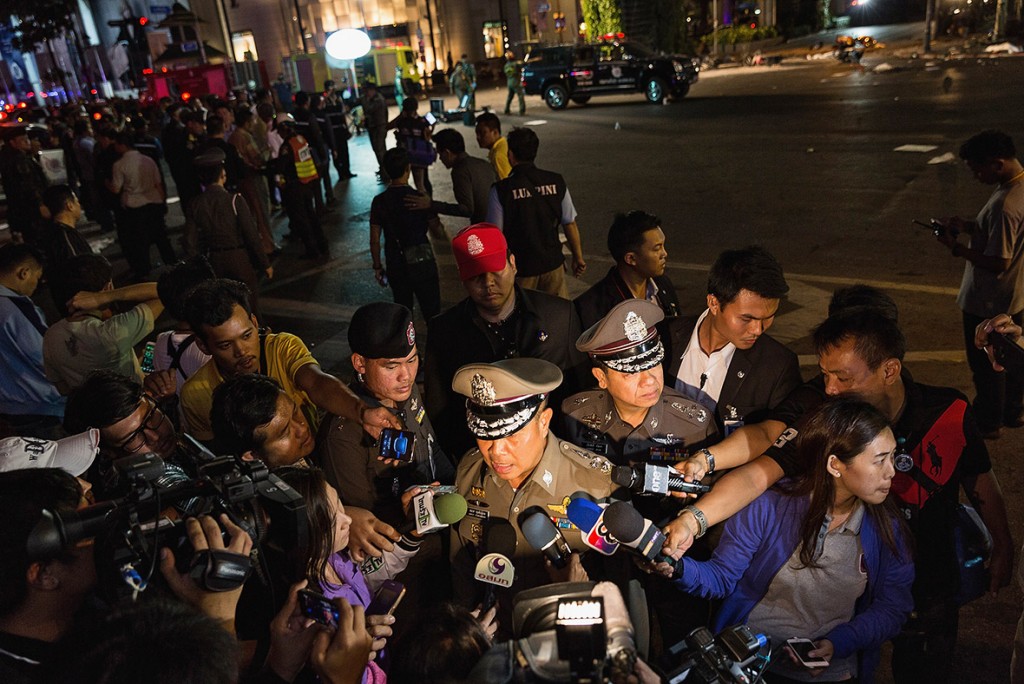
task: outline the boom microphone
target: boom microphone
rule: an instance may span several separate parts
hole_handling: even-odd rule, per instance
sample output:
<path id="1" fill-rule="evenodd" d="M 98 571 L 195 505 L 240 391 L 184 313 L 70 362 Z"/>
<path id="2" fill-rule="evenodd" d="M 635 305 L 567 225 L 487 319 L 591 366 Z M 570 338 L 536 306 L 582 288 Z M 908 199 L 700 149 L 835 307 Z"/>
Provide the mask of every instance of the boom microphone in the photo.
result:
<path id="1" fill-rule="evenodd" d="M 468 506 L 464 497 L 456 493 L 448 493 L 435 495 L 433 491 L 427 490 L 415 496 L 412 501 L 412 511 L 413 519 L 398 529 L 401 534 L 407 534 L 415 532 L 418 536 L 437 531 L 461 520 L 468 513 Z"/>
<path id="2" fill-rule="evenodd" d="M 546 512 L 539 506 L 531 506 L 521 513 L 518 519 L 519 526 L 524 536 L 533 548 L 542 552 L 549 561 L 558 569 L 566 568 L 572 551 L 561 533 L 555 526 Z"/>
<path id="3" fill-rule="evenodd" d="M 610 535 L 621 544 L 634 550 L 648 560 L 652 560 L 662 551 L 666 538 L 659 528 L 651 521 L 646 519 L 627 502 L 620 501 L 611 504 L 604 512 L 604 521 Z"/>
<path id="4" fill-rule="evenodd" d="M 611 476 L 614 483 L 639 494 L 655 494 L 666 495 L 670 492 L 678 492 L 700 494 L 710 491 L 710 486 L 687 482 L 683 478 L 675 469 L 643 462 L 634 466 L 619 466 L 613 467 Z"/>
<path id="5" fill-rule="evenodd" d="M 477 580 L 485 584 L 481 614 L 490 609 L 496 602 L 496 587 L 510 588 L 515 578 L 515 569 L 511 559 L 515 554 L 517 543 L 517 537 L 514 527 L 505 519 L 492 517 L 483 522 L 482 542 L 478 547 L 478 559 L 474 575 Z"/>
<path id="6" fill-rule="evenodd" d="M 583 543 L 602 554 L 611 556 L 618 548 L 618 543 L 610 536 L 603 520 L 604 509 L 598 504 L 586 498 L 573 498 L 566 507 L 567 517 L 579 529 Z"/>

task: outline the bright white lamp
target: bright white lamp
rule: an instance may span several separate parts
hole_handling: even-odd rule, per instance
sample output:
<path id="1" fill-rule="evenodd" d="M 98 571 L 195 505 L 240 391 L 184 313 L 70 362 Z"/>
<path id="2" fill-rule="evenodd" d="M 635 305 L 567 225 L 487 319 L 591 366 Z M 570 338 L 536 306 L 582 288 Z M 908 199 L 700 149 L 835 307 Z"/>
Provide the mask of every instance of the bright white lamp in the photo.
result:
<path id="1" fill-rule="evenodd" d="M 327 54 L 337 60 L 355 60 L 365 55 L 371 50 L 371 41 L 368 35 L 364 31 L 356 29 L 341 29 L 328 36 L 325 45 Z"/>

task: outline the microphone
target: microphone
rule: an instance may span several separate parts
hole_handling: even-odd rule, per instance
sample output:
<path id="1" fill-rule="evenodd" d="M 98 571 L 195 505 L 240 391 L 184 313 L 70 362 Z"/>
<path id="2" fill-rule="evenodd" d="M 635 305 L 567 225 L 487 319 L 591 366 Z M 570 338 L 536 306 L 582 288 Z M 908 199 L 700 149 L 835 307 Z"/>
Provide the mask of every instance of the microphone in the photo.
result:
<path id="1" fill-rule="evenodd" d="M 604 512 L 604 521 L 607 527 L 609 534 L 621 544 L 632 549 L 648 560 L 652 560 L 661 553 L 666 537 L 652 521 L 646 519 L 627 502 L 621 501 L 610 504 Z"/>
<path id="2" fill-rule="evenodd" d="M 541 506 L 531 506 L 522 512 L 518 518 L 519 527 L 526 539 L 534 549 L 541 551 L 548 560 L 557 568 L 561 569 L 567 566 L 572 551 L 561 533 Z"/>
<path id="3" fill-rule="evenodd" d="M 511 559 L 515 554 L 517 543 L 517 536 L 514 528 L 508 520 L 501 518 L 488 518 L 483 524 L 483 542 L 477 547 L 478 557 L 474 575 L 477 580 L 485 584 L 481 613 L 486 612 L 495 604 L 497 598 L 496 587 L 510 588 L 514 580 L 515 569 Z"/>
<path id="4" fill-rule="evenodd" d="M 398 530 L 402 534 L 414 533 L 419 536 L 439 530 L 461 520 L 468 513 L 468 506 L 464 497 L 456 493 L 448 493 L 435 495 L 433 491 L 427 490 L 414 497 L 412 501 L 412 520 L 408 522 Z"/>
<path id="5" fill-rule="evenodd" d="M 667 466 L 661 466 L 648 463 L 643 463 L 632 466 L 617 466 L 612 468 L 612 479 L 615 484 L 641 494 L 653 494 L 666 495 L 670 492 L 679 492 L 701 494 L 710 491 L 711 487 L 697 483 L 686 482 L 676 470 Z"/>
<path id="6" fill-rule="evenodd" d="M 613 555 L 618 548 L 618 544 L 615 539 L 610 536 L 603 520 L 604 509 L 598 504 L 586 498 L 573 498 L 566 507 L 568 519 L 580 530 L 581 538 L 584 544 L 604 555 Z"/>

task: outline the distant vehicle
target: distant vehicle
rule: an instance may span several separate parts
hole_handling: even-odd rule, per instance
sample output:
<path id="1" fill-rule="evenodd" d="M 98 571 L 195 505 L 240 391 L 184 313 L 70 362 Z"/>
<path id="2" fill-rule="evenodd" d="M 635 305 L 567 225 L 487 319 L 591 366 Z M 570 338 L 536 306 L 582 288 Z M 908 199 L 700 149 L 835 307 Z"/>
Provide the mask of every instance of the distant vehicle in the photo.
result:
<path id="1" fill-rule="evenodd" d="M 525 61 L 521 81 L 527 94 L 540 95 L 551 109 L 564 109 L 570 101 L 584 105 L 592 96 L 641 91 L 651 103 L 660 103 L 668 96 L 679 98 L 686 95 L 691 85 L 698 81 L 699 61 L 684 55 L 660 55 L 639 44 L 625 41 L 615 40 L 588 45 L 544 47 L 532 50 Z"/>

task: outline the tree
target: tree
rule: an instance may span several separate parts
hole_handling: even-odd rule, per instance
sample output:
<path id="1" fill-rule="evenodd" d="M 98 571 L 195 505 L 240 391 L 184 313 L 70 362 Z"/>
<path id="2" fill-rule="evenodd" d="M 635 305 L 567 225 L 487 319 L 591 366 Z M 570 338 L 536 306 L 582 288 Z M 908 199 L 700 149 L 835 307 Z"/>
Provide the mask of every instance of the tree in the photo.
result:
<path id="1" fill-rule="evenodd" d="M 581 0 L 580 5 L 586 27 L 587 39 L 591 41 L 595 40 L 606 34 L 613 34 L 622 31 L 622 22 L 621 11 L 617 0 Z"/>
<path id="2" fill-rule="evenodd" d="M 0 9 L 0 18 L 7 22 L 15 18 L 19 23 L 15 30 L 16 34 L 12 42 L 15 48 L 24 52 L 33 52 L 37 46 L 63 35 L 65 31 L 73 28 L 77 3 L 73 0 L 4 0 Z"/>

